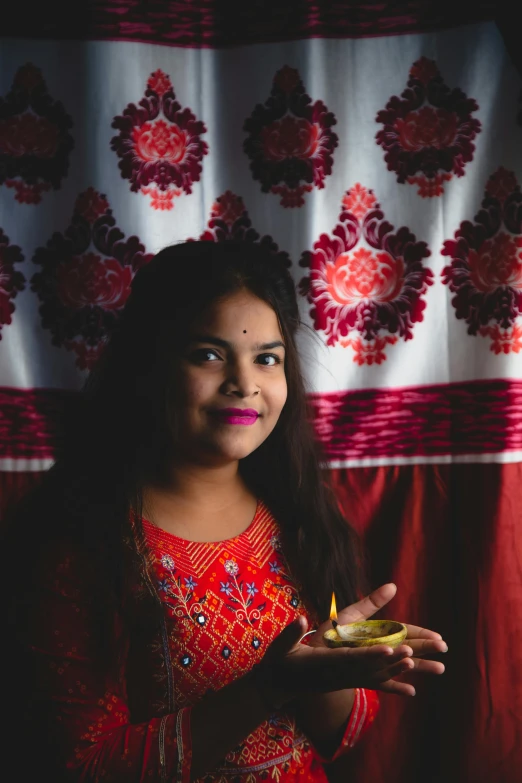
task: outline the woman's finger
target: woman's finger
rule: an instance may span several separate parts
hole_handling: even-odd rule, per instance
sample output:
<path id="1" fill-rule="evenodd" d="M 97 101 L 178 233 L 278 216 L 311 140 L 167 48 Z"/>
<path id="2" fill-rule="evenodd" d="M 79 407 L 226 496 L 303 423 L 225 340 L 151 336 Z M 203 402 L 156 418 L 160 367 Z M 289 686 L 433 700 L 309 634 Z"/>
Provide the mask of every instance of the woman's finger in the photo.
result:
<path id="1" fill-rule="evenodd" d="M 436 661 L 427 660 L 412 658 L 412 661 L 414 665 L 414 670 L 422 673 L 429 674 L 433 674 L 438 675 L 444 673 L 445 667 L 443 663 Z"/>
<path id="2" fill-rule="evenodd" d="M 447 652 L 448 648 L 447 644 L 442 639 L 438 640 L 424 639 L 408 639 L 408 644 L 412 649 L 415 657 L 423 657 L 427 655 L 436 655 Z"/>
<path id="3" fill-rule="evenodd" d="M 405 624 L 408 632 L 407 637 L 408 641 L 416 639 L 422 639 L 441 640 L 442 638 L 441 634 L 438 633 L 425 628 L 409 624 Z"/>
<path id="4" fill-rule="evenodd" d="M 370 593 L 370 594 L 359 601 L 342 610 L 339 614 L 339 620 L 344 624 L 366 619 L 370 617 L 386 605 L 396 594 L 397 588 L 394 583 L 386 583 Z"/>
<path id="5" fill-rule="evenodd" d="M 345 650 L 347 654 L 344 655 L 341 660 L 350 662 L 373 672 L 383 670 L 387 670 L 392 666 L 401 662 L 411 660 L 413 656 L 413 651 L 410 646 L 401 645 L 401 647 L 394 649 L 390 647 L 381 645 L 359 648 L 340 648 Z"/>
<path id="6" fill-rule="evenodd" d="M 352 648 L 344 647 L 334 649 L 325 653 L 332 661 L 335 655 L 340 658 L 354 659 L 356 661 L 372 658 L 384 657 L 385 658 L 390 657 L 394 655 L 394 649 L 388 645 L 372 645 L 370 646 L 356 647 Z"/>
<path id="7" fill-rule="evenodd" d="M 445 670 L 444 666 L 441 662 L 421 660 L 412 658 L 405 658 L 388 664 L 374 674 L 375 681 L 381 683 L 399 675 L 415 671 L 423 674 L 436 675 L 442 674 Z"/>
<path id="8" fill-rule="evenodd" d="M 402 682 L 392 679 L 390 679 L 376 686 L 375 689 L 381 691 L 398 695 L 409 696 L 415 696 L 416 692 L 414 686 L 408 683 Z"/>
<path id="9" fill-rule="evenodd" d="M 394 649 L 394 655 L 397 657 L 412 657 L 414 653 L 412 646 L 408 643 L 409 644 L 402 644 Z"/>
<path id="10" fill-rule="evenodd" d="M 376 683 L 380 683 L 379 687 L 392 678 L 410 672 L 417 671 L 424 674 L 439 675 L 446 671 L 444 666 L 441 662 L 423 660 L 412 658 L 403 658 L 402 660 L 391 663 L 374 675 Z"/>
<path id="11" fill-rule="evenodd" d="M 384 682 L 399 675 L 412 671 L 415 667 L 414 662 L 409 657 L 388 666 L 376 674 L 377 681 Z"/>

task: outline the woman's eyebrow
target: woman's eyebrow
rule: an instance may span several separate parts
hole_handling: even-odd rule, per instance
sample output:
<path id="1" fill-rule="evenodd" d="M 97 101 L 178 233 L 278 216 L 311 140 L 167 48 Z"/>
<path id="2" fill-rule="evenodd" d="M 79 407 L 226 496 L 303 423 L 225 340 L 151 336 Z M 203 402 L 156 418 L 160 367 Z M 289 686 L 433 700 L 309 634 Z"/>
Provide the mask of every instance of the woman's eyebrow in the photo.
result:
<path id="1" fill-rule="evenodd" d="M 231 343 L 216 336 L 197 334 L 191 336 L 190 341 L 193 342 L 209 343 L 229 350 L 235 346 Z M 271 350 L 280 347 L 285 348 L 284 343 L 280 340 L 277 340 L 270 342 L 253 346 L 254 350 Z"/>
<path id="2" fill-rule="evenodd" d="M 261 344 L 254 346 L 255 350 L 271 350 L 280 347 L 285 348 L 284 344 L 281 340 L 277 340 L 272 342 Z"/>
<path id="3" fill-rule="evenodd" d="M 216 345 L 224 348 L 229 349 L 233 346 L 230 343 L 218 337 L 201 334 L 195 334 L 190 337 L 190 342 L 195 342 L 208 343 Z"/>

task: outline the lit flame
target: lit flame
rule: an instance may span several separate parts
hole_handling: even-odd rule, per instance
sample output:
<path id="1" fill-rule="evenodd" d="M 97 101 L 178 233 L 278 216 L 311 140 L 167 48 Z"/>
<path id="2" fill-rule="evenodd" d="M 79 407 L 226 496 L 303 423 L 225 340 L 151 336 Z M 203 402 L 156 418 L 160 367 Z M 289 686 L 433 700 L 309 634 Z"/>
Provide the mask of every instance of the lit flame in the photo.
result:
<path id="1" fill-rule="evenodd" d="M 332 595 L 331 607 L 330 616 L 330 620 L 335 621 L 337 621 L 337 613 L 335 595 L 333 592 Z"/>

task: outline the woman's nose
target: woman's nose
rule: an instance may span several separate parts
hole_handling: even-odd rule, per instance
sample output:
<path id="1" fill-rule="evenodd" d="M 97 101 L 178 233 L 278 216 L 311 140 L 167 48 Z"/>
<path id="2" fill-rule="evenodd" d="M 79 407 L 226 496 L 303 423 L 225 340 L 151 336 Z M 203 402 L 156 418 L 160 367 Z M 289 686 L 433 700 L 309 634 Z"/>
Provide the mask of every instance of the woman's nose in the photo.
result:
<path id="1" fill-rule="evenodd" d="M 241 398 L 247 398 L 256 395 L 260 392 L 255 376 L 255 371 L 253 366 L 241 365 L 237 364 L 230 367 L 225 382 L 225 393 L 231 395 Z"/>

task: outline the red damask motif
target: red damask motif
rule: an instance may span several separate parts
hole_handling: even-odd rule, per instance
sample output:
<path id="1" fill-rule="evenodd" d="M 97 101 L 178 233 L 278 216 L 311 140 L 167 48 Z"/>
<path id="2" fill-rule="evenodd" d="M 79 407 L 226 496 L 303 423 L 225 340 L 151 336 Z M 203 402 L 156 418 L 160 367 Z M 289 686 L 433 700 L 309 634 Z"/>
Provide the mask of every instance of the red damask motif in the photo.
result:
<path id="1" fill-rule="evenodd" d="M 478 332 L 485 337 L 490 337 L 492 341 L 491 350 L 496 354 L 520 353 L 522 350 L 522 324 L 515 323 L 512 329 L 503 330 L 497 325 L 486 327 L 482 327 Z"/>
<path id="2" fill-rule="evenodd" d="M 471 116 L 478 108 L 476 101 L 467 97 L 460 88 L 450 89 L 444 82 L 434 61 L 422 57 L 411 66 L 407 87 L 400 97 L 392 96 L 383 110 L 379 111 L 375 120 L 384 126 L 376 135 L 377 142 L 385 151 L 385 160 L 390 171 L 396 172 L 398 182 L 418 185 L 420 197 L 440 196 L 444 191 L 444 183 L 450 181 L 453 175 L 463 176 L 465 164 L 472 160 L 475 148 L 473 141 L 482 128 L 480 122 Z"/>
<path id="3" fill-rule="evenodd" d="M 94 253 L 87 253 L 80 257 L 71 259 L 71 263 L 64 262 L 56 268 L 57 292 L 59 297 L 65 306 L 71 309 L 80 309 L 94 303 L 108 310 L 117 310 L 122 308 L 130 292 L 130 286 L 132 279 L 132 270 L 128 267 L 124 268 L 114 259 L 105 259 Z"/>
<path id="4" fill-rule="evenodd" d="M 337 122 L 334 116 L 320 100 L 313 103 L 306 92 L 297 70 L 286 65 L 275 74 L 271 93 L 264 105 L 258 104 L 249 118 L 245 121 L 243 129 L 249 135 L 244 143 L 244 150 L 250 159 L 253 178 L 260 181 L 262 192 L 271 192 L 281 196 L 281 204 L 285 207 L 301 207 L 304 203 L 304 193 L 312 191 L 313 187 L 323 188 L 325 177 L 332 172 L 334 150 L 338 143 L 338 136 L 330 129 Z"/>
<path id="5" fill-rule="evenodd" d="M 514 173 L 502 167 L 498 167 L 500 168 L 491 176 L 486 185 L 486 193 L 493 198 L 498 200 L 503 205 L 509 195 L 517 189 L 518 182 Z"/>
<path id="6" fill-rule="evenodd" d="M 455 295 L 452 300 L 457 318 L 467 321 L 469 334 L 492 338 L 491 349 L 495 354 L 519 353 L 522 347 L 522 222 L 522 193 L 514 173 L 500 167 L 490 178 L 486 185 L 484 198 L 473 224 L 470 220 L 462 222 L 453 239 L 444 243 L 442 254 L 451 258 L 451 263 L 443 269 L 442 280 Z"/>
<path id="7" fill-rule="evenodd" d="M 14 264 L 20 263 L 24 260 L 20 247 L 9 243 L 9 239 L 0 228 L 0 340 L 2 336 L 1 331 L 4 324 L 10 324 L 12 320 L 12 315 L 15 309 L 13 301 L 19 291 L 25 290 L 25 278 L 23 274 L 14 268 Z"/>
<path id="8" fill-rule="evenodd" d="M 77 198 L 75 208 L 75 212 L 82 216 L 88 223 L 93 223 L 99 218 L 106 213 L 109 208 L 109 204 L 105 196 L 99 193 L 90 186 L 86 191 L 80 194 Z"/>
<path id="9" fill-rule="evenodd" d="M 54 346 L 63 346 L 76 354 L 76 364 L 81 370 L 90 369 L 94 365 L 109 334 L 116 324 L 129 293 L 133 274 L 152 258 L 135 235 L 126 239 L 116 225 L 106 196 L 90 188 L 78 196 L 70 225 L 64 234 L 55 233 L 45 247 L 37 249 L 33 261 L 43 269 L 32 277 L 31 286 L 41 300 L 40 311 L 43 327 L 51 331 Z"/>
<path id="10" fill-rule="evenodd" d="M 299 262 L 301 266 L 309 268 L 311 273 L 300 281 L 300 289 L 312 306 L 311 313 L 316 329 L 324 331 L 329 345 L 352 347 L 355 353 L 354 361 L 361 365 L 381 364 L 386 359 L 385 346 L 395 344 L 400 336 L 406 340 L 413 338 L 413 324 L 422 320 L 425 303 L 423 296 L 434 280 L 431 270 L 423 266 L 423 260 L 431 254 L 425 242 L 417 242 L 414 235 L 404 226 L 394 233 L 393 226 L 384 220 L 384 215 L 372 192 L 358 183 L 344 195 L 338 224 L 330 235 L 323 234 L 315 244 L 313 253 L 306 251 Z"/>
<path id="11" fill-rule="evenodd" d="M 385 349 L 387 345 L 393 345 L 398 341 L 398 337 L 388 335 L 383 337 L 378 337 L 371 341 L 365 341 L 359 337 L 351 339 L 340 340 L 340 344 L 344 347 L 351 347 L 354 351 L 354 361 L 361 366 L 365 364 L 369 365 L 380 364 L 386 359 Z"/>
<path id="12" fill-rule="evenodd" d="M 48 93 L 41 71 L 29 62 L 19 69 L 15 76 L 11 90 L 5 98 L 0 98 L 0 183 L 15 190 L 15 199 L 21 203 L 36 204 L 41 201 L 42 194 L 52 188 L 58 189 L 68 170 L 70 152 L 75 144 L 68 130 L 72 127 L 72 120 L 59 101 L 54 101 Z"/>
<path id="13" fill-rule="evenodd" d="M 169 76 L 158 68 L 148 79 L 145 96 L 137 105 L 129 103 L 122 115 L 114 118 L 112 125 L 120 133 L 111 139 L 111 147 L 120 159 L 119 166 L 122 176 L 131 182 L 131 191 L 150 196 L 152 208 L 159 210 L 171 210 L 174 206 L 174 199 L 184 193 L 191 194 L 193 183 L 200 180 L 202 157 L 208 153 L 208 144 L 199 137 L 207 131 L 205 125 L 197 119 L 189 108 L 183 109 L 176 99 Z"/>
<path id="14" fill-rule="evenodd" d="M 270 235 L 261 236 L 253 227 L 242 198 L 229 191 L 227 191 L 217 198 L 211 210 L 211 215 L 207 225 L 207 229 L 200 236 L 199 240 L 219 242 L 230 240 L 247 241 L 262 244 L 270 250 L 276 262 L 281 264 L 287 268 L 291 266 L 291 261 L 287 252 L 280 250 Z"/>
<path id="15" fill-rule="evenodd" d="M 368 190 L 357 182 L 343 197 L 342 204 L 346 211 L 352 213 L 356 218 L 360 219 L 371 209 L 376 205 L 377 199 L 371 190 Z"/>

